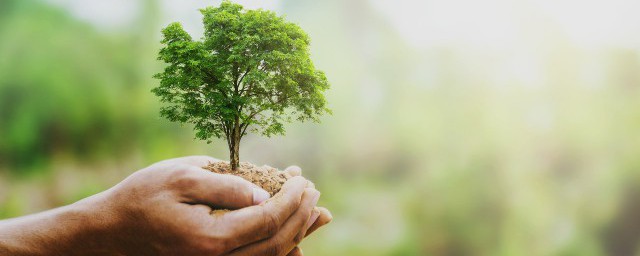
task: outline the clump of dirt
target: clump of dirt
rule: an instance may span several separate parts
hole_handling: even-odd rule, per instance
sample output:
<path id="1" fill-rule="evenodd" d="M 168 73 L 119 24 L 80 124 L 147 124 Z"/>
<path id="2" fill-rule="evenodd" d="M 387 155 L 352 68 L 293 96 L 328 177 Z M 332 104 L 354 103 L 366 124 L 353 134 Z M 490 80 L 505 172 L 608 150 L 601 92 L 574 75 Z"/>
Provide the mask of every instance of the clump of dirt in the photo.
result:
<path id="1" fill-rule="evenodd" d="M 231 170 L 229 162 L 220 161 L 218 162 L 211 163 L 203 168 L 215 173 L 236 175 L 245 179 L 259 186 L 268 192 L 272 196 L 279 192 L 282 186 L 291 176 L 290 174 L 272 167 L 266 165 L 261 167 L 245 162 L 241 162 L 239 166 L 236 170 Z"/>

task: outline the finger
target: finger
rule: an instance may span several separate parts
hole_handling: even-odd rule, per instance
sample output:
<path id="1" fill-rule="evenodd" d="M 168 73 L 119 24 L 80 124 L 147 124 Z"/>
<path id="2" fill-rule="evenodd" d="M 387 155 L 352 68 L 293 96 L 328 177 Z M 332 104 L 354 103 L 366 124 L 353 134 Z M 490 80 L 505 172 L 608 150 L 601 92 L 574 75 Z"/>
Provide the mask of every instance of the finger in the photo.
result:
<path id="1" fill-rule="evenodd" d="M 301 237 L 303 238 L 307 236 L 305 235 L 310 227 L 315 223 L 318 218 L 320 214 L 320 211 L 316 208 L 318 207 L 314 207 L 312 210 L 311 214 L 304 227 L 298 231 L 297 237 Z"/>
<path id="2" fill-rule="evenodd" d="M 198 167 L 185 165 L 183 168 L 188 169 L 188 172 L 180 177 L 176 177 L 176 183 L 180 194 L 183 198 L 183 202 L 197 204 L 203 204 L 208 205 L 215 209 L 238 209 L 259 204 L 265 201 L 270 197 L 269 193 L 252 183 L 237 176 L 208 172 Z"/>
<path id="3" fill-rule="evenodd" d="M 294 166 L 287 167 L 284 171 L 293 177 L 297 176 L 301 176 L 301 173 L 302 171 L 300 167 L 294 165 Z M 309 182 L 307 187 L 310 188 L 315 188 L 315 184 L 313 182 L 309 181 L 307 182 Z"/>
<path id="4" fill-rule="evenodd" d="M 302 241 L 303 237 L 298 232 L 305 227 L 319 198 L 320 194 L 316 189 L 306 188 L 299 208 L 285 223 L 280 231 L 274 236 L 270 238 L 238 249 L 229 255 L 286 255 Z"/>
<path id="5" fill-rule="evenodd" d="M 236 238 L 229 247 L 235 248 L 274 236 L 280 230 L 284 224 L 300 206 L 307 181 L 301 177 L 293 177 L 283 184 L 282 190 L 272 198 L 260 205 L 248 207 L 234 211 L 228 212 L 220 216 L 220 223 L 226 223 L 230 236 Z"/>
<path id="6" fill-rule="evenodd" d="M 203 167 L 208 165 L 211 163 L 217 162 L 221 160 L 208 156 L 201 155 L 197 155 L 195 156 L 189 156 L 170 159 L 158 162 L 159 163 L 153 164 L 155 165 L 176 164 L 185 164 L 199 167 Z"/>
<path id="7" fill-rule="evenodd" d="M 303 256 L 303 252 L 302 251 L 299 247 L 295 247 L 289 254 L 286 255 L 289 256 Z"/>
<path id="8" fill-rule="evenodd" d="M 318 211 L 319 210 L 320 214 L 318 218 L 305 233 L 305 237 L 307 237 L 308 236 L 319 228 L 331 222 L 333 218 L 332 215 L 329 210 L 323 207 L 317 207 Z"/>
<path id="9" fill-rule="evenodd" d="M 302 173 L 301 167 L 293 165 L 295 166 L 290 166 L 285 169 L 284 171 L 288 173 L 292 176 L 301 176 L 301 171 Z"/>

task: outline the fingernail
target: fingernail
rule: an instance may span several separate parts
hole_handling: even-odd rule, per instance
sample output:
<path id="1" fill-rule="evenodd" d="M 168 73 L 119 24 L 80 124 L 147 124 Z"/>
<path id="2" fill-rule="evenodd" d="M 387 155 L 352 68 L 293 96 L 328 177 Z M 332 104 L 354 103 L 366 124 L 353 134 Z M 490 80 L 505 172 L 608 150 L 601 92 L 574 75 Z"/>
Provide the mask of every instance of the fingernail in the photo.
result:
<path id="1" fill-rule="evenodd" d="M 304 229 L 308 230 L 318 218 L 320 214 L 320 212 L 316 210 L 314 210 L 313 209 L 312 214 L 306 225 L 306 228 Z"/>
<path id="2" fill-rule="evenodd" d="M 254 205 L 260 204 L 270 198 L 270 194 L 264 190 L 259 188 L 253 188 L 253 201 Z"/>

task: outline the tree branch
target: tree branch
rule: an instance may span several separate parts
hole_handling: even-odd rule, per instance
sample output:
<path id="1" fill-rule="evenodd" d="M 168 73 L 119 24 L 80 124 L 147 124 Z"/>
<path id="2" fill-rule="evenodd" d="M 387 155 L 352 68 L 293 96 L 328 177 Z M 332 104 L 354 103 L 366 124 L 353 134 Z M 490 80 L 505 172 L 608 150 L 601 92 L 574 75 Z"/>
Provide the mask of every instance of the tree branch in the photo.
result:
<path id="1" fill-rule="evenodd" d="M 238 84 L 242 84 L 243 81 L 246 76 L 251 70 L 252 69 L 248 68 L 247 69 L 244 73 L 239 79 Z M 241 90 L 241 94 L 242 93 L 245 91 L 244 84 Z"/>
<path id="2" fill-rule="evenodd" d="M 226 122 L 222 120 L 220 120 L 221 125 L 222 124 L 225 135 L 226 141 L 229 149 L 233 148 L 232 147 L 231 144 L 230 135 L 230 131 Z"/>
<path id="3" fill-rule="evenodd" d="M 214 88 L 215 89 L 225 98 L 228 98 L 228 95 L 226 94 L 220 89 L 214 86 L 220 82 L 220 80 L 218 79 L 212 74 L 203 69 L 199 69 L 212 81 L 209 81 Z"/>
<path id="4" fill-rule="evenodd" d="M 211 82 L 215 84 L 219 83 L 219 79 L 218 79 L 212 74 L 206 70 L 201 68 L 200 69 L 208 78 L 212 80 Z"/>
<path id="5" fill-rule="evenodd" d="M 246 133 L 246 130 L 249 125 L 249 123 L 242 123 L 240 127 L 241 131 L 240 135 L 242 136 L 243 135 Z"/>
<path id="6" fill-rule="evenodd" d="M 247 88 L 245 88 L 244 83 L 242 89 L 240 93 L 241 95 L 245 93 L 246 92 L 250 92 L 251 88 L 253 85 L 254 84 L 249 84 Z M 241 83 L 245 77 L 251 70 L 251 69 L 249 66 L 246 71 L 243 75 L 240 80 Z M 259 71 L 262 71 L 261 66 L 263 66 L 262 61 L 261 61 L 256 65 L 256 69 Z"/>
<path id="7" fill-rule="evenodd" d="M 261 113 L 266 110 L 266 108 L 262 108 L 264 109 L 257 110 L 251 113 L 248 117 L 243 119 L 242 122 L 241 127 L 242 131 L 242 135 L 246 134 L 246 131 L 249 125 L 250 125 L 250 121 L 257 115 Z"/>

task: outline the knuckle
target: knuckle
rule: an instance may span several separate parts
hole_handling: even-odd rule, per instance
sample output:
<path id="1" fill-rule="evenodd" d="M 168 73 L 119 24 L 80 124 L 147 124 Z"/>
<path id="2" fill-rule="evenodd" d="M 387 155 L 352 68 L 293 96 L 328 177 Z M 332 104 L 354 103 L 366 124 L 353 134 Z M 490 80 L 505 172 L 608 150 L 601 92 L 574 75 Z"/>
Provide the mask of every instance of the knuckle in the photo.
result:
<path id="1" fill-rule="evenodd" d="M 282 244 L 282 243 L 275 239 L 274 240 L 274 241 L 267 246 L 265 253 L 265 255 L 270 256 L 279 256 L 284 255 L 284 248 Z"/>
<path id="2" fill-rule="evenodd" d="M 290 200 L 290 203 L 287 203 L 285 207 L 286 207 L 287 211 L 291 212 L 295 212 L 300 206 L 302 202 L 302 198 L 300 197 L 295 197 Z"/>
<path id="3" fill-rule="evenodd" d="M 187 175 L 189 172 L 190 166 L 183 164 L 173 164 L 169 166 L 168 169 L 171 170 L 172 175 L 181 176 Z"/>
<path id="4" fill-rule="evenodd" d="M 280 227 L 279 223 L 280 223 L 278 215 L 268 212 L 266 208 L 262 206 L 262 213 L 264 225 L 263 226 L 265 227 L 267 235 L 271 237 L 275 235 L 279 232 Z"/>
<path id="5" fill-rule="evenodd" d="M 198 181 L 194 175 L 192 175 L 187 166 L 179 165 L 178 165 L 171 169 L 170 179 L 174 182 L 171 183 L 176 187 L 181 188 L 186 188 L 195 186 Z"/>
<path id="6" fill-rule="evenodd" d="M 294 244 L 296 244 L 296 245 L 301 243 L 304 237 L 304 236 L 303 232 L 299 232 L 293 239 Z"/>

